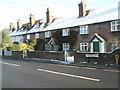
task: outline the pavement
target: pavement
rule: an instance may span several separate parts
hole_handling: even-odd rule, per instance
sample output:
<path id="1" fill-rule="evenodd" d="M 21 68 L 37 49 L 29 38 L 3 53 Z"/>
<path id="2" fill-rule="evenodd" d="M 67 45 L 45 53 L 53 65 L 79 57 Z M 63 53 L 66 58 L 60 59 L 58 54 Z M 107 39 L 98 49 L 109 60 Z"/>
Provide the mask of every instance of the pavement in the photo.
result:
<path id="1" fill-rule="evenodd" d="M 120 71 L 120 65 L 110 64 L 104 64 L 90 63 L 84 62 L 74 63 L 62 61 L 49 59 L 45 59 L 33 58 L 23 58 L 25 59 L 21 58 L 16 58 L 19 59 L 17 60 L 22 59 L 26 61 L 36 62 L 47 63 L 55 64 L 66 65 L 70 66 L 83 67 L 94 68 L 98 69 L 102 69 L 115 70 Z M 4 57 L 7 58 L 15 58 L 13 57 Z"/>

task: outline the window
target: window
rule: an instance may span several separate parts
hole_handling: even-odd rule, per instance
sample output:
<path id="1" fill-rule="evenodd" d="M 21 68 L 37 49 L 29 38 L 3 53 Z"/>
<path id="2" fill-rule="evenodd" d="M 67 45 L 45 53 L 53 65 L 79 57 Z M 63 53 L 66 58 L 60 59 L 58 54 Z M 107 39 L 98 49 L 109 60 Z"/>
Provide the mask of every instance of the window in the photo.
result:
<path id="1" fill-rule="evenodd" d="M 39 33 L 36 33 L 35 36 L 35 38 L 39 38 Z"/>
<path id="2" fill-rule="evenodd" d="M 88 43 L 80 43 L 80 51 L 88 51 Z"/>
<path id="3" fill-rule="evenodd" d="M 30 39 L 30 35 L 31 34 L 27 35 L 27 39 Z"/>
<path id="4" fill-rule="evenodd" d="M 81 35 L 88 34 L 89 33 L 88 29 L 89 31 L 88 26 L 89 25 L 84 25 L 86 26 L 80 26 L 80 33 Z"/>
<path id="5" fill-rule="evenodd" d="M 116 21 L 112 21 L 111 24 L 111 31 L 120 31 L 120 20 Z"/>
<path id="6" fill-rule="evenodd" d="M 45 37 L 48 38 L 51 36 L 50 31 L 46 31 L 48 32 L 45 32 Z"/>
<path id="7" fill-rule="evenodd" d="M 70 46 L 69 43 L 63 43 L 63 50 L 65 50 L 69 51 L 70 50 Z"/>
<path id="8" fill-rule="evenodd" d="M 22 43 L 23 39 L 23 36 L 20 36 L 20 40 Z"/>
<path id="9" fill-rule="evenodd" d="M 70 33 L 68 32 L 70 31 L 68 27 L 67 29 L 62 29 L 62 36 L 69 36 Z"/>
<path id="10" fill-rule="evenodd" d="M 16 35 L 14 38 L 15 43 L 17 40 L 18 40 Z"/>
<path id="11" fill-rule="evenodd" d="M 12 38 L 12 41 L 14 41 L 14 37 L 10 37 Z"/>

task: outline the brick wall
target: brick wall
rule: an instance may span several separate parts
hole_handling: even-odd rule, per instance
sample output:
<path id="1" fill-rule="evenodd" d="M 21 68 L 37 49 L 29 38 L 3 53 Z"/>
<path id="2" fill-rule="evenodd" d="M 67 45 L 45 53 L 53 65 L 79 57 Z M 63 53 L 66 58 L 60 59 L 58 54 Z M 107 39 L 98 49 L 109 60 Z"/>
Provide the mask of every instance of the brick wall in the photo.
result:
<path id="1" fill-rule="evenodd" d="M 12 57 L 22 58 L 23 56 L 23 52 L 21 51 L 12 51 Z"/>
<path id="2" fill-rule="evenodd" d="M 98 62 L 100 64 L 115 64 L 116 61 L 115 56 L 115 55 L 119 55 L 120 56 L 120 49 L 117 49 L 112 52 L 106 53 L 79 53 L 75 52 L 74 55 L 75 59 L 75 63 L 80 62 L 85 62 L 83 61 L 91 63 Z M 86 54 L 90 55 L 97 54 L 100 56 L 98 57 L 86 57 Z M 120 62 L 120 58 L 119 59 L 119 64 Z"/>
<path id="3" fill-rule="evenodd" d="M 40 39 L 45 39 L 45 35 L 44 32 L 40 32 L 39 35 Z"/>
<path id="4" fill-rule="evenodd" d="M 78 41 L 76 45 L 75 46 L 76 49 L 80 50 L 80 42 L 83 41 L 88 41 L 89 42 L 96 32 L 97 34 L 98 32 L 98 36 L 99 35 L 104 39 L 105 39 L 107 46 L 107 52 L 111 52 L 111 41 L 113 40 L 118 41 L 120 39 L 119 34 L 120 36 L 120 32 L 111 32 L 111 22 L 103 22 L 101 23 L 90 24 L 89 27 L 89 34 L 87 35 L 82 35 L 78 34 Z M 81 29 L 78 27 L 75 28 L 79 31 Z"/>
<path id="5" fill-rule="evenodd" d="M 33 33 L 34 34 L 30 34 L 30 41 L 31 41 L 35 39 L 35 34 Z"/>
<path id="6" fill-rule="evenodd" d="M 59 60 L 64 61 L 64 53 L 62 52 L 49 52 L 35 51 L 28 51 L 27 53 L 27 57 L 30 58 L 34 58 L 47 59 Z"/>

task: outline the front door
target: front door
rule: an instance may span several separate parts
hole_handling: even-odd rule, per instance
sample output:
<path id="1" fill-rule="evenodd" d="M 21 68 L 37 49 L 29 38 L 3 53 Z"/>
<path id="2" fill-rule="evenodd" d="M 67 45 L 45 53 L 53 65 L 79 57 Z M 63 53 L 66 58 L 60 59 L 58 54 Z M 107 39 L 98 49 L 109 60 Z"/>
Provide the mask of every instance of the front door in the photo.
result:
<path id="1" fill-rule="evenodd" d="M 93 52 L 99 52 L 99 42 L 93 42 Z"/>

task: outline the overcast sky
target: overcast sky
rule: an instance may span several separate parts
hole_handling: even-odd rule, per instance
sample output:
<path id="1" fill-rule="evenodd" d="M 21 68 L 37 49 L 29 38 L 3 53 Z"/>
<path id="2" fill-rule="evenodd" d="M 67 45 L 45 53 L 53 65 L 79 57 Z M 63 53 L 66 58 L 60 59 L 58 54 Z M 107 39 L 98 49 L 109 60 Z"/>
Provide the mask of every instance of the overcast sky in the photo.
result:
<path id="1" fill-rule="evenodd" d="M 16 28 L 16 26 L 17 20 L 20 19 L 22 20 L 22 23 L 26 23 L 29 22 L 29 18 L 30 14 L 33 14 L 34 15 L 36 20 L 41 19 L 46 17 L 46 8 L 49 7 L 50 7 L 53 13 L 54 18 L 55 17 L 59 17 L 68 16 L 78 15 L 78 4 L 82 1 L 80 0 L 0 0 L 0 30 L 4 28 L 8 28 L 10 23 L 11 23 L 12 21 Z M 120 1 L 120 0 L 85 0 L 87 7 L 87 9 L 98 8 L 108 5 L 111 5 L 119 2 L 117 1 Z"/>

